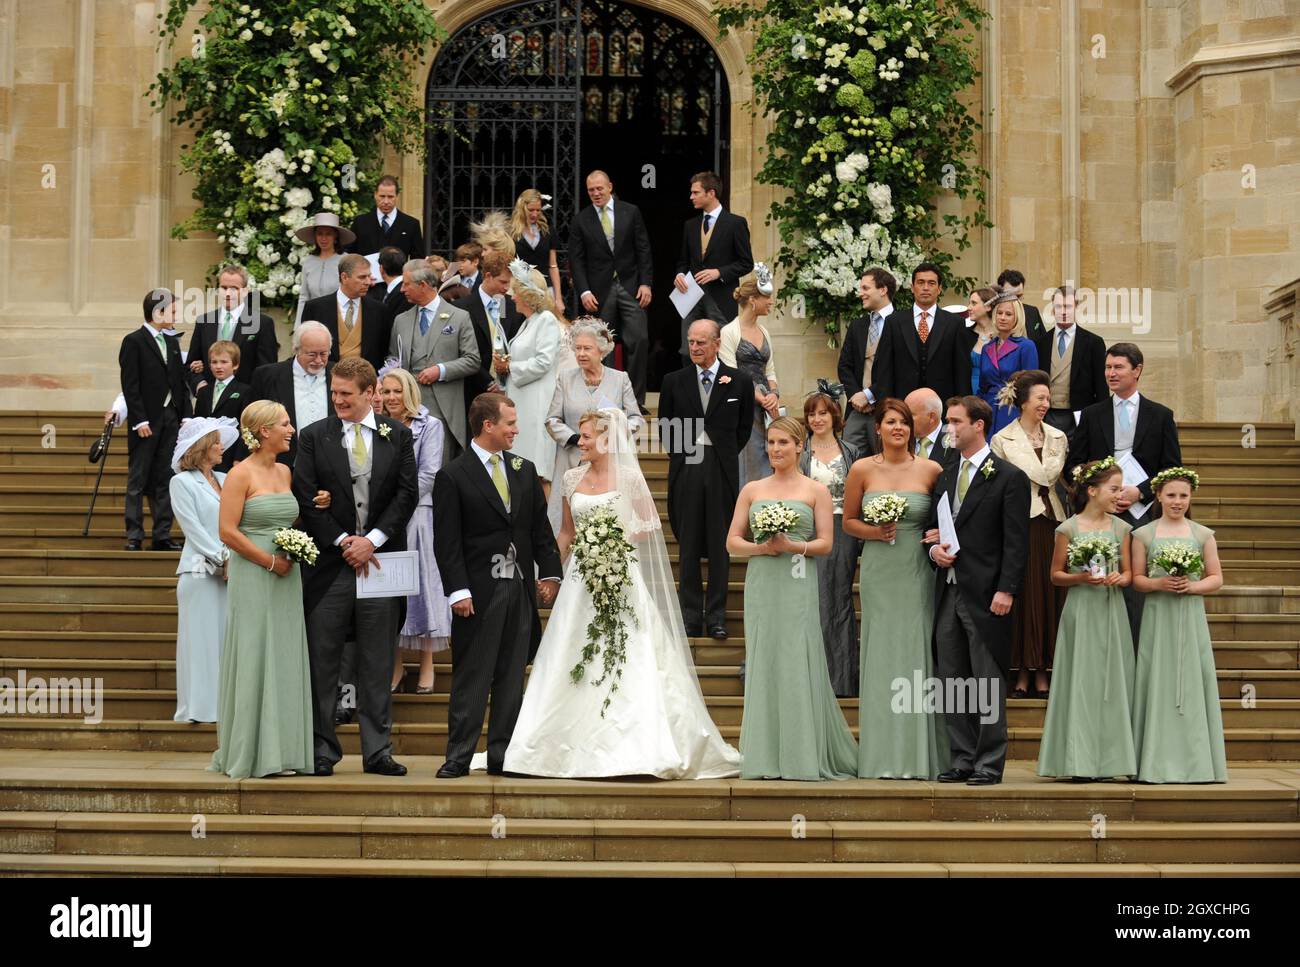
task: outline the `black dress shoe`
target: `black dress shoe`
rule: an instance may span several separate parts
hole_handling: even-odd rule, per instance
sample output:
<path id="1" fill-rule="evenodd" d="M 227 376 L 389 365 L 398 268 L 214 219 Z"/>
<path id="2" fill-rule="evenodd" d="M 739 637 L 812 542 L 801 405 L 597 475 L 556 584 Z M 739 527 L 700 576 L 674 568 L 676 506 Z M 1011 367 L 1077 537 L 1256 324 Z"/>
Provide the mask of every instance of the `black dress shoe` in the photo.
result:
<path id="1" fill-rule="evenodd" d="M 728 639 L 728 633 L 724 624 L 717 624 L 709 626 L 709 634 L 713 639 L 724 640 Z"/>
<path id="2" fill-rule="evenodd" d="M 169 539 L 164 541 L 155 541 L 151 543 L 150 549 L 154 551 L 182 551 L 182 545 Z"/>
<path id="3" fill-rule="evenodd" d="M 967 785 L 972 786 L 983 786 L 1001 784 L 1002 778 L 1000 775 L 985 771 L 980 771 L 975 773 L 967 780 Z"/>
<path id="4" fill-rule="evenodd" d="M 317 776 L 331 776 L 333 773 L 333 765 L 331 761 L 324 757 L 317 757 L 315 761 L 315 769 L 314 774 Z"/>
<path id="5" fill-rule="evenodd" d="M 364 766 L 364 772 L 390 776 L 403 776 L 407 774 L 407 768 L 393 759 L 390 755 L 384 755 Z"/>
<path id="6" fill-rule="evenodd" d="M 502 765 L 493 765 L 489 764 L 486 768 L 486 773 L 489 775 L 495 775 L 497 776 L 504 775 L 504 770 Z"/>
<path id="7" fill-rule="evenodd" d="M 142 551 L 142 542 L 139 540 L 131 539 L 126 542 L 125 546 L 125 550 L 130 551 Z"/>
<path id="8" fill-rule="evenodd" d="M 942 773 L 938 777 L 938 781 L 951 783 L 956 782 L 964 782 L 971 778 L 974 770 L 956 768 L 952 768 Z"/>
<path id="9" fill-rule="evenodd" d="M 451 779 L 463 777 L 468 774 L 469 770 L 468 765 L 461 763 L 455 763 L 448 760 L 436 773 L 436 778 L 445 779 Z"/>
<path id="10" fill-rule="evenodd" d="M 336 706 L 334 717 L 335 725 L 350 724 L 355 716 L 355 708 L 345 706 L 340 699 Z"/>

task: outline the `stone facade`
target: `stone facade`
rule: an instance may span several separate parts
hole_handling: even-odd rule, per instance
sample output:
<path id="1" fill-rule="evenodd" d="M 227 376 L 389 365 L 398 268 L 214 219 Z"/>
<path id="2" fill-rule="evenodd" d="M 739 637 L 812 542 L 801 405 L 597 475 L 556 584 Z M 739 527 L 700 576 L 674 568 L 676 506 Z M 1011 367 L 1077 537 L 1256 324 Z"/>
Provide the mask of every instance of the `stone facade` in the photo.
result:
<path id="1" fill-rule="evenodd" d="M 1134 338 L 1149 357 L 1142 388 L 1189 420 L 1293 419 L 1274 358 L 1294 334 L 1269 307 L 1300 274 L 1300 13 L 1293 0 L 985 0 L 992 17 L 981 46 L 985 75 L 968 96 L 986 118 L 981 161 L 992 173 L 987 189 L 994 227 L 976 237 L 959 262 L 962 272 L 991 281 L 1007 265 L 1022 269 L 1035 300 L 1064 280 L 1097 292 L 1094 322 L 1107 341 Z M 145 91 L 162 64 L 154 21 L 161 4 L 123 0 L 0 0 L 0 326 L 0 408 L 103 409 L 117 390 L 116 348 L 123 333 L 140 322 L 140 298 L 153 285 L 198 285 L 221 251 L 213 239 L 172 240 L 169 229 L 194 209 L 190 182 L 176 164 L 183 135 L 150 109 Z M 777 247 L 776 230 L 762 224 L 772 190 L 753 181 L 767 124 L 753 117 L 743 35 L 713 42 L 729 78 L 731 97 L 731 207 L 750 216 L 756 257 L 771 258 Z M 816 327 L 779 315 L 770 320 L 781 378 L 792 406 L 817 376 L 833 373 L 836 354 Z M 698 0 L 656 0 L 652 5 L 714 38 L 708 3 Z M 498 0 L 446 0 L 434 7 L 450 32 L 498 5 Z M 392 159 L 405 176 L 404 209 L 422 209 L 418 158 Z M 422 87 L 434 54 L 430 49 L 415 78 Z M 947 292 L 940 302 L 965 302 L 966 292 Z"/>

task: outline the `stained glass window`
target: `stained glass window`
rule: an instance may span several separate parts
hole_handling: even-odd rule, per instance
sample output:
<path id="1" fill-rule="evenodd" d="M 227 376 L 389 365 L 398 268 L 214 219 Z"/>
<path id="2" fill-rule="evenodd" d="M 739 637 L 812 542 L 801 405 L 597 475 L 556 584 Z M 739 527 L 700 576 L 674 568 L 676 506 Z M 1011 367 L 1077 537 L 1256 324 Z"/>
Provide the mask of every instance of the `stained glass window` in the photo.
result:
<path id="1" fill-rule="evenodd" d="M 508 60 L 509 72 L 516 75 L 524 73 L 525 35 L 522 30 L 512 30 L 508 37 Z"/>
<path id="2" fill-rule="evenodd" d="M 527 73 L 532 76 L 540 76 L 544 71 L 544 64 L 545 42 L 541 29 L 535 29 L 528 35 L 527 46 Z"/>
<path id="3" fill-rule="evenodd" d="M 585 93 L 585 105 L 584 118 L 589 123 L 598 124 L 602 122 L 603 92 L 597 87 L 593 87 Z"/>
<path id="4" fill-rule="evenodd" d="M 609 39 L 608 62 L 608 75 L 613 76 L 623 76 L 625 72 L 625 61 L 626 43 L 625 36 L 621 30 L 615 29 L 611 34 Z"/>
<path id="5" fill-rule="evenodd" d="M 587 36 L 585 46 L 585 74 L 592 76 L 601 76 L 604 72 L 603 58 L 604 50 L 604 42 L 602 34 L 598 31 L 590 31 Z"/>
<path id="6" fill-rule="evenodd" d="M 611 89 L 608 96 L 608 119 L 610 123 L 618 123 L 621 119 L 625 96 L 622 86 L 618 84 L 614 84 Z"/>
<path id="7" fill-rule="evenodd" d="M 638 29 L 633 29 L 627 36 L 626 74 L 630 77 L 642 77 L 645 45 L 644 37 Z"/>

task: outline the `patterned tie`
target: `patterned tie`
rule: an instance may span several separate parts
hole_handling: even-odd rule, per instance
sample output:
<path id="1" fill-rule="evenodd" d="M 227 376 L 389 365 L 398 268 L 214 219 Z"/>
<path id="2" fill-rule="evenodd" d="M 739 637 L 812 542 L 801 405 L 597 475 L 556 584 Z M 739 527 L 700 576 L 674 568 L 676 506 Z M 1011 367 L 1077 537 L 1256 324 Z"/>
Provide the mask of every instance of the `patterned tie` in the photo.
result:
<path id="1" fill-rule="evenodd" d="M 878 342 L 883 324 L 883 317 L 877 312 L 873 311 L 870 316 L 869 336 L 868 345 L 873 346 Z"/>
<path id="2" fill-rule="evenodd" d="M 367 451 L 362 430 L 362 426 L 359 422 L 353 425 L 354 431 L 354 438 L 352 448 L 352 453 L 355 463 L 360 467 L 364 465 L 366 459 Z"/>
<path id="3" fill-rule="evenodd" d="M 421 336 L 427 335 L 430 323 L 430 310 L 427 308 L 421 308 L 419 315 L 419 323 Z"/>
<path id="4" fill-rule="evenodd" d="M 711 392 L 712 380 L 712 373 L 708 370 L 704 370 L 701 374 L 701 382 L 706 396 Z"/>
<path id="5" fill-rule="evenodd" d="M 922 437 L 918 444 L 919 455 L 923 458 L 928 458 L 932 442 L 929 437 Z"/>
<path id="6" fill-rule="evenodd" d="M 221 327 L 219 338 L 224 341 L 230 340 L 233 332 L 233 314 L 227 309 L 224 314 L 224 318 Z"/>
<path id="7" fill-rule="evenodd" d="M 918 336 L 922 344 L 926 343 L 929 334 L 928 317 L 928 310 L 923 310 L 921 314 L 918 329 Z"/>
<path id="8" fill-rule="evenodd" d="M 391 216 L 386 214 L 382 220 L 382 229 L 384 234 L 387 235 L 391 229 L 392 223 Z"/>
<path id="9" fill-rule="evenodd" d="M 1122 429 L 1126 431 L 1130 429 L 1131 425 L 1131 417 L 1130 408 L 1132 404 L 1132 400 L 1121 400 L 1119 406 L 1119 424 Z"/>
<path id="10" fill-rule="evenodd" d="M 488 460 L 492 467 L 492 477 L 494 485 L 506 509 L 509 510 L 510 504 L 510 497 L 507 482 L 501 464 L 501 457 L 497 454 L 492 454 Z"/>
<path id="11" fill-rule="evenodd" d="M 610 245 L 611 249 L 613 248 L 614 232 L 607 207 L 602 206 L 599 211 L 599 218 L 604 233 Z"/>
<path id="12" fill-rule="evenodd" d="M 963 459 L 961 467 L 957 489 L 958 503 L 960 504 L 964 500 L 969 487 L 972 465 L 970 461 Z"/>
<path id="13" fill-rule="evenodd" d="M 354 324 L 354 300 L 348 299 L 344 320 L 345 327 L 349 333 L 353 330 Z"/>
<path id="14" fill-rule="evenodd" d="M 1059 328 L 1058 343 L 1058 357 L 1064 357 L 1067 345 L 1067 330 L 1064 328 Z"/>

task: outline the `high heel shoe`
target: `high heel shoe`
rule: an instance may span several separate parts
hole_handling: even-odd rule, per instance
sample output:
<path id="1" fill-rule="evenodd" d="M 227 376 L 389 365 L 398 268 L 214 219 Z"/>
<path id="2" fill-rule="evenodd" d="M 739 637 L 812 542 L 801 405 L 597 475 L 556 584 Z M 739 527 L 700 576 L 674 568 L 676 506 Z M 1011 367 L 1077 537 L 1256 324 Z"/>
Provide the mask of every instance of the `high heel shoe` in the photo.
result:
<path id="1" fill-rule="evenodd" d="M 418 685 L 415 691 L 415 694 L 420 695 L 429 695 L 434 693 L 434 685 L 432 682 L 429 686 Z"/>

